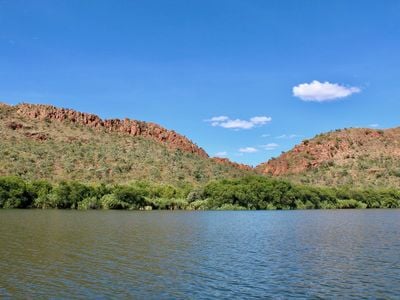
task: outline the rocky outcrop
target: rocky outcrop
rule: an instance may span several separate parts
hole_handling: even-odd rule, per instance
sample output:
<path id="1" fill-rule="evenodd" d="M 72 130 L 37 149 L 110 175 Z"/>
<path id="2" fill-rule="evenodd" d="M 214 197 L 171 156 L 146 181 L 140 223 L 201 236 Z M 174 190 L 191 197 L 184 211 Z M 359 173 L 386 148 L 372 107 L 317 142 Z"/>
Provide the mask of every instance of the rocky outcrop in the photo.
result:
<path id="1" fill-rule="evenodd" d="M 22 129 L 24 126 L 23 124 L 13 121 L 9 122 L 6 125 L 7 128 L 14 130 Z"/>
<path id="2" fill-rule="evenodd" d="M 220 164 L 228 165 L 236 168 L 241 170 L 250 171 L 254 169 L 251 166 L 243 164 L 238 164 L 240 163 L 233 162 L 226 158 L 215 157 L 211 158 L 216 162 Z"/>
<path id="3" fill-rule="evenodd" d="M 358 157 L 366 156 L 376 160 L 384 156 L 393 157 L 400 157 L 400 128 L 396 128 L 384 130 L 377 130 L 362 128 L 352 128 L 350 129 L 338 130 L 324 134 L 321 134 L 310 140 L 305 140 L 301 144 L 297 145 L 291 150 L 256 167 L 257 172 L 277 176 L 295 174 L 300 174 L 312 169 L 323 166 L 342 165 L 352 160 L 356 162 Z"/>
<path id="4" fill-rule="evenodd" d="M 171 148 L 176 149 L 195 154 L 207 158 L 208 154 L 201 148 L 196 145 L 184 136 L 179 134 L 172 130 L 168 130 L 154 123 L 140 121 L 127 119 L 122 120 L 116 119 L 103 120 L 98 116 L 93 114 L 83 113 L 70 109 L 59 108 L 48 105 L 36 105 L 23 103 L 16 106 L 17 113 L 22 116 L 34 119 L 64 122 L 69 122 L 100 130 L 105 130 L 109 132 L 116 132 L 134 136 L 139 136 L 155 140 L 166 145 Z"/>
<path id="5" fill-rule="evenodd" d="M 23 134 L 29 138 L 39 141 L 46 141 L 49 137 L 46 133 L 40 132 L 27 132 Z"/>

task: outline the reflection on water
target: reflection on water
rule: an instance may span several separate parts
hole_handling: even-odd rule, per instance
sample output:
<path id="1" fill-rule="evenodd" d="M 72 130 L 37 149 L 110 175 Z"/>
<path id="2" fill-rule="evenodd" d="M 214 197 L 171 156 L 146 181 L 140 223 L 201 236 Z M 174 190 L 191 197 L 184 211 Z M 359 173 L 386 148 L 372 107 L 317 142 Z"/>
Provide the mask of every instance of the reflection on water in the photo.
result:
<path id="1" fill-rule="evenodd" d="M 37 298 L 50 297 L 71 298 L 126 297 L 147 298 L 212 298 L 290 297 L 355 298 L 365 297 L 376 298 L 400 298 L 400 210 L 305 211 L 235 212 L 177 212 L 77 211 L 0 210 L 0 297 Z"/>

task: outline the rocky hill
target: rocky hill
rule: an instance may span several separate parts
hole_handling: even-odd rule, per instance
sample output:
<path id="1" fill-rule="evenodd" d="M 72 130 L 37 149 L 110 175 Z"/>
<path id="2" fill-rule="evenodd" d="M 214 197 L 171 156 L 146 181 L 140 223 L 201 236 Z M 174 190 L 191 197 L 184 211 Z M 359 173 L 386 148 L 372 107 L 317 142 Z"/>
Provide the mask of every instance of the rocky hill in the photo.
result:
<path id="1" fill-rule="evenodd" d="M 28 179 L 77 180 L 88 182 L 100 181 L 121 183 L 137 179 L 141 179 L 180 184 L 186 182 L 195 184 L 222 177 L 238 177 L 250 171 L 231 163 L 223 162 L 210 158 L 204 150 L 182 135 L 153 123 L 127 119 L 121 120 L 117 119 L 103 120 L 96 115 L 78 112 L 74 110 L 45 105 L 20 104 L 13 106 L 0 103 L 0 175 L 18 175 Z"/>
<path id="2" fill-rule="evenodd" d="M 50 121 L 69 122 L 73 124 L 81 125 L 96 129 L 104 130 L 107 132 L 114 132 L 123 133 L 132 136 L 139 136 L 152 139 L 156 141 L 164 144 L 171 148 L 178 149 L 187 152 L 196 154 L 202 157 L 208 157 L 207 153 L 201 148 L 196 145 L 185 137 L 172 130 L 168 130 L 154 123 L 140 121 L 127 119 L 122 120 L 116 119 L 103 120 L 99 117 L 97 115 L 79 112 L 71 109 L 58 108 L 53 106 L 45 105 L 20 104 L 15 107 L 17 113 L 22 116 L 43 121 Z"/>
<path id="3" fill-rule="evenodd" d="M 378 186 L 389 186 L 400 187 L 400 128 L 380 130 L 352 128 L 340 130 L 318 135 L 314 138 L 303 142 L 280 156 L 256 167 L 258 172 L 275 176 L 285 177 L 296 182 L 311 184 L 326 185 Z"/>
<path id="4" fill-rule="evenodd" d="M 206 152 L 183 135 L 153 123 L 127 119 L 121 120 L 117 119 L 103 120 L 95 115 L 47 105 L 20 104 L 13 106 L 0 103 L 0 175 L 18 175 L 26 179 L 75 180 L 86 182 L 109 182 L 122 183 L 141 179 L 174 184 L 198 184 L 220 178 L 232 178 L 255 173 L 251 167 L 235 163 L 223 158 L 210 158 Z M 256 173 L 285 178 L 292 181 L 304 184 L 336 186 L 345 185 L 364 187 L 400 187 L 400 128 L 381 130 L 350 128 L 321 134 L 296 146 L 291 150 L 278 157 L 256 167 Z"/>

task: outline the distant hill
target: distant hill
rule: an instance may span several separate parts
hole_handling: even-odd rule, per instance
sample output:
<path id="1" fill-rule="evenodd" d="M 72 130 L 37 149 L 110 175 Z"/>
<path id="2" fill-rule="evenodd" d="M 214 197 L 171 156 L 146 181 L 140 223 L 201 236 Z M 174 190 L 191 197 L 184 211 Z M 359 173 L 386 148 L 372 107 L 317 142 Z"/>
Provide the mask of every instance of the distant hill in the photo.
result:
<path id="1" fill-rule="evenodd" d="M 321 134 L 296 146 L 291 150 L 278 157 L 256 167 L 259 173 L 282 177 L 295 182 L 318 185 L 349 185 L 361 187 L 400 187 L 400 128 L 382 130 L 351 128 Z"/>
<path id="2" fill-rule="evenodd" d="M 297 183 L 328 186 L 349 185 L 356 187 L 400 187 L 400 128 L 381 130 L 354 128 L 338 130 L 318 135 L 312 139 L 304 141 L 279 157 L 259 165 L 255 169 L 220 158 L 210 158 L 206 152 L 183 135 L 153 123 L 127 119 L 121 120 L 117 119 L 103 120 L 95 115 L 47 105 L 20 104 L 13 106 L 0 103 L 0 175 L 17 175 L 29 180 L 34 179 L 45 179 L 53 181 L 74 180 L 85 182 L 125 183 L 135 180 L 143 180 L 178 185 L 187 184 L 203 184 L 213 179 L 234 178 L 256 173 L 284 178 Z"/>
<path id="3" fill-rule="evenodd" d="M 103 120 L 95 115 L 47 105 L 20 104 L 15 106 L 0 103 L 0 175 L 17 175 L 27 179 L 46 179 L 54 181 L 67 180 L 79 180 L 85 182 L 107 182 L 122 183 L 134 180 L 148 180 L 176 184 L 189 183 L 196 184 L 219 178 L 233 178 L 252 173 L 250 168 L 222 160 L 209 158 L 206 152 L 184 136 L 153 123 L 126 119 Z"/>

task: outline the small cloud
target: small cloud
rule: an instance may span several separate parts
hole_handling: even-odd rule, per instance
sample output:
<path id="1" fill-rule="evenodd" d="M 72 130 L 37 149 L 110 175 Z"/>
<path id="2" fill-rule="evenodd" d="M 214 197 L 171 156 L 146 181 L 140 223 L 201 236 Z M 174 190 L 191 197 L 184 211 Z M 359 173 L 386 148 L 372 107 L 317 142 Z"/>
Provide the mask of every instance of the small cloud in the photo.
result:
<path id="1" fill-rule="evenodd" d="M 254 124 L 251 122 L 244 120 L 237 119 L 233 120 L 228 120 L 215 125 L 216 126 L 218 126 L 229 129 L 249 129 L 253 128 L 255 124 Z"/>
<path id="2" fill-rule="evenodd" d="M 225 151 L 221 151 L 221 152 L 214 153 L 216 154 L 213 156 L 218 157 L 225 157 L 229 154 Z"/>
<path id="3" fill-rule="evenodd" d="M 261 137 L 266 138 L 266 137 L 270 137 L 272 135 L 268 134 L 262 134 Z"/>
<path id="4" fill-rule="evenodd" d="M 211 123 L 212 126 L 238 130 L 241 129 L 251 129 L 257 126 L 261 126 L 266 124 L 272 121 L 272 117 L 262 116 L 256 116 L 251 118 L 250 120 L 232 119 L 226 116 L 217 116 L 207 120 L 205 121 Z"/>
<path id="5" fill-rule="evenodd" d="M 214 122 L 221 122 L 225 121 L 229 119 L 227 116 L 217 116 L 219 117 L 214 117 L 209 120 L 209 121 Z"/>
<path id="6" fill-rule="evenodd" d="M 302 135 L 294 134 L 284 134 L 282 135 L 274 137 L 277 139 L 291 139 L 295 138 L 302 137 Z"/>
<path id="7" fill-rule="evenodd" d="M 293 87 L 292 91 L 294 96 L 306 101 L 323 102 L 338 99 L 347 97 L 355 93 L 361 92 L 361 89 L 357 87 L 348 87 L 334 83 L 326 82 L 322 83 L 316 80 L 315 80 L 310 83 L 303 83 Z"/>
<path id="8" fill-rule="evenodd" d="M 368 127 L 377 128 L 380 126 L 379 124 L 375 123 L 373 124 L 369 124 Z"/>
<path id="9" fill-rule="evenodd" d="M 274 150 L 278 147 L 279 147 L 279 145 L 275 143 L 269 143 L 265 145 L 263 145 L 259 146 L 265 150 L 269 151 Z"/>
<path id="10" fill-rule="evenodd" d="M 256 148 L 252 147 L 246 147 L 244 148 L 240 148 L 239 151 L 241 153 L 254 153 L 259 151 Z"/>
<path id="11" fill-rule="evenodd" d="M 272 120 L 272 118 L 271 117 L 261 116 L 255 116 L 257 117 L 252 117 L 250 120 L 250 122 L 256 125 L 264 125 Z"/>

